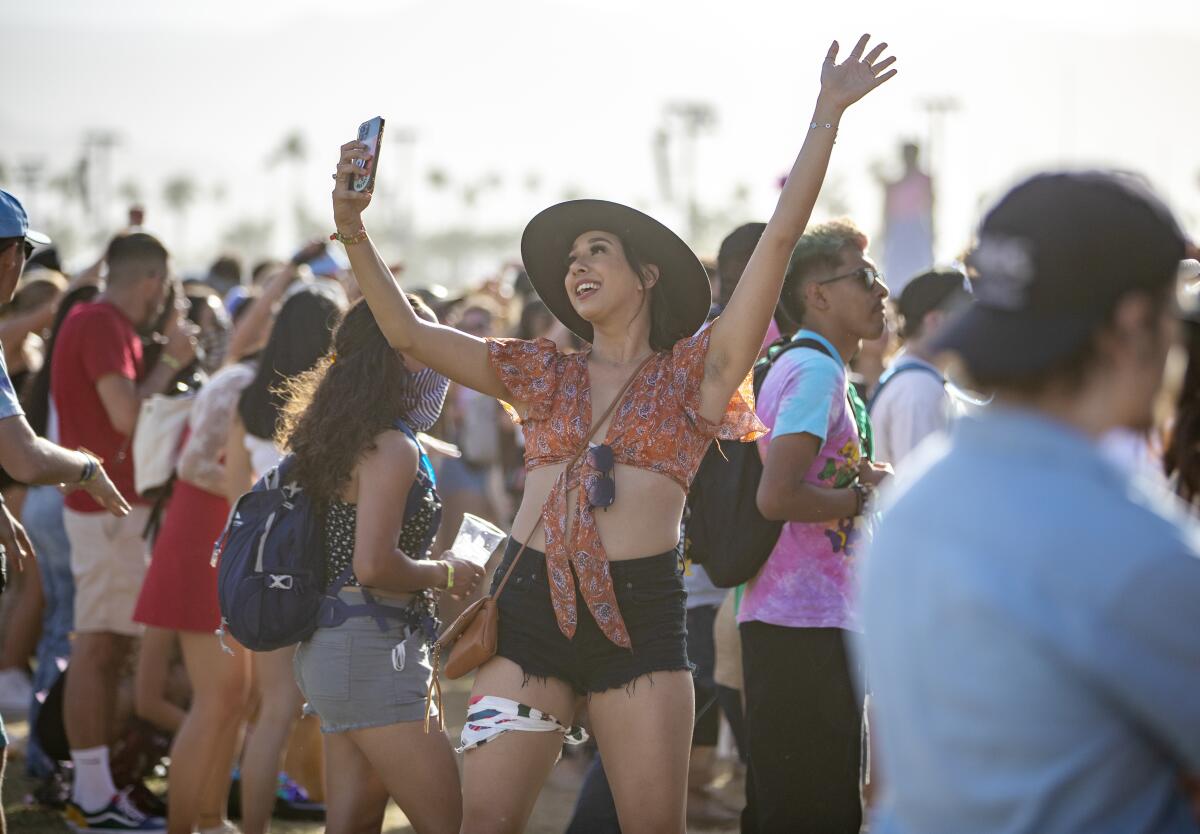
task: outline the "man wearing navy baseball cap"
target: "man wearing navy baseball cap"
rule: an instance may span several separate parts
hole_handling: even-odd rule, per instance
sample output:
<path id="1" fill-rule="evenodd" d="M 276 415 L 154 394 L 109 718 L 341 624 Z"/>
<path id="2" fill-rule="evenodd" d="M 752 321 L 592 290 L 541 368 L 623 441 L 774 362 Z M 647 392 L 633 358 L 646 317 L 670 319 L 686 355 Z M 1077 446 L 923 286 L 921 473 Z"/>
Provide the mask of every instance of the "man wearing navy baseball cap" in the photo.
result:
<path id="1" fill-rule="evenodd" d="M 1096 441 L 1112 430 L 1150 428 L 1169 353 L 1177 337 L 1176 273 L 1186 242 L 1171 213 L 1141 180 L 1101 171 L 1036 175 L 1011 191 L 985 216 L 973 258 L 975 302 L 937 334 L 934 348 L 953 353 L 976 384 L 996 394 L 993 405 L 959 421 L 949 438 L 923 445 L 884 502 L 883 517 L 867 560 L 861 597 L 865 655 L 875 706 L 885 789 L 871 832 L 1197 832 L 1200 826 L 1184 786 L 1200 767 L 1200 530 L 1174 498 L 1106 459 Z"/>
<path id="2" fill-rule="evenodd" d="M 16 480 L 25 484 L 65 484 L 83 488 L 111 514 L 125 516 L 131 508 L 111 482 L 99 460 L 86 452 L 67 450 L 35 435 L 25 418 L 7 371 L 2 350 L 0 353 L 0 465 Z M 0 189 L 0 305 L 11 300 L 24 269 L 25 263 L 35 247 L 48 245 L 51 239 L 29 228 L 27 216 L 21 203 L 9 193 Z M 2 591 L 6 557 L 10 554 L 19 561 L 34 553 L 25 531 L 0 498 L 0 589 Z M 0 721 L 0 780 L 2 780 L 6 738 Z M 4 828 L 0 811 L 0 831 Z"/>

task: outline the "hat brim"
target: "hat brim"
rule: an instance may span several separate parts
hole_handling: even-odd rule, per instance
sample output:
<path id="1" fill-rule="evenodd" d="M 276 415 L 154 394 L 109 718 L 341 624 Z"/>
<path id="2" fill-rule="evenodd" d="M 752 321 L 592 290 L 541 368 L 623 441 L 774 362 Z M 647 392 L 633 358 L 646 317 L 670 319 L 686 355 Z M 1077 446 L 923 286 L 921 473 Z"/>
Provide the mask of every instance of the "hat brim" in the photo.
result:
<path id="1" fill-rule="evenodd" d="M 999 309 L 976 303 L 970 305 L 949 320 L 931 340 L 931 350 L 937 354 L 949 353 L 961 359 L 969 376 L 1019 378 L 1038 373 L 1065 359 L 1085 344 L 1097 325 L 1093 317 L 1079 315 L 1042 316 Z"/>
<path id="2" fill-rule="evenodd" d="M 566 259 L 577 237 L 588 230 L 608 231 L 634 247 L 644 262 L 659 266 L 659 282 L 666 299 L 668 328 L 680 339 L 694 334 L 705 323 L 711 304 L 711 291 L 706 270 L 698 258 L 681 238 L 660 222 L 633 208 L 605 200 L 585 199 L 565 202 L 547 208 L 534 217 L 525 228 L 521 243 L 522 258 L 530 280 L 539 296 L 555 317 L 579 337 L 590 343 L 593 339 L 593 327 L 573 308 L 566 287 Z"/>
<path id="3" fill-rule="evenodd" d="M 36 246 L 49 246 L 52 242 L 51 238 L 43 233 L 31 229 L 27 229 L 24 236 L 26 241 Z"/>

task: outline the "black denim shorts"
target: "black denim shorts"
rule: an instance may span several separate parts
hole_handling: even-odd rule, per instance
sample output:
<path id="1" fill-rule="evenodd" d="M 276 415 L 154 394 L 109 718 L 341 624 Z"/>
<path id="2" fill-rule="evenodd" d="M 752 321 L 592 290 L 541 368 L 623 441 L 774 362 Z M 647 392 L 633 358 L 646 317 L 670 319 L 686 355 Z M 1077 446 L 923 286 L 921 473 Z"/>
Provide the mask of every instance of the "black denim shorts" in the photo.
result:
<path id="1" fill-rule="evenodd" d="M 616 599 L 632 642 L 632 650 L 617 646 L 602 633 L 584 602 L 575 577 L 578 624 L 574 638 L 569 640 L 560 630 L 551 603 L 545 554 L 527 547 L 498 600 L 499 626 L 497 654 L 516 662 L 528 677 L 553 677 L 567 682 L 579 694 L 584 695 L 630 685 L 638 678 L 653 672 L 689 670 L 686 641 L 686 598 L 679 555 L 675 550 L 654 556 L 610 563 Z M 492 579 L 493 592 L 521 546 L 510 538 L 503 558 Z"/>

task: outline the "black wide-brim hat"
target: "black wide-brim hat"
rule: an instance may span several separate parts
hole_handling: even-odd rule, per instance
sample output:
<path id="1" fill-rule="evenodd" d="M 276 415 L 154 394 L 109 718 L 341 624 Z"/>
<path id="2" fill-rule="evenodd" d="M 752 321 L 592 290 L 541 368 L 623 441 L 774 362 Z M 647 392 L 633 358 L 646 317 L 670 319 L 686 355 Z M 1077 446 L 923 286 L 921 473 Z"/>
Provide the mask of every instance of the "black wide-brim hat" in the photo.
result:
<path id="1" fill-rule="evenodd" d="M 660 272 L 658 284 L 663 289 L 668 327 L 675 341 L 693 335 L 705 322 L 711 306 L 711 291 L 706 270 L 698 258 L 681 238 L 660 222 L 628 206 L 604 200 L 582 199 L 557 204 L 540 212 L 527 225 L 522 236 L 521 249 L 524 266 L 537 293 L 556 318 L 582 339 L 590 343 L 593 339 L 593 326 L 580 316 L 572 305 L 566 288 L 567 258 L 577 237 L 588 230 L 605 231 L 616 235 L 635 250 L 643 263 L 656 265 Z"/>

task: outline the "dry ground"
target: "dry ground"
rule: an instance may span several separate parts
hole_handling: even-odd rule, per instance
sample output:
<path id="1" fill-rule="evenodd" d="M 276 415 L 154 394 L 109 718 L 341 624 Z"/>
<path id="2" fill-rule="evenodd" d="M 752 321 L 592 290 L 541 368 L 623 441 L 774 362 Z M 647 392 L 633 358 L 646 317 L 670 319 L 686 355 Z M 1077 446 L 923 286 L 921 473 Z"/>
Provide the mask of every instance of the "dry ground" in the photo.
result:
<path id="1" fill-rule="evenodd" d="M 581 760 L 564 758 L 555 770 L 541 794 L 528 829 L 529 834 L 563 834 L 587 763 Z M 25 804 L 29 786 L 23 775 L 23 761 L 10 751 L 10 759 L 5 778 L 3 793 L 3 802 L 10 833 L 65 834 L 70 831 L 57 813 L 43 811 Z M 464 717 L 468 685 L 456 680 L 446 691 L 447 716 Z M 384 827 L 386 834 L 409 834 L 413 832 L 402 812 L 394 805 L 390 805 Z M 740 801 L 741 784 L 724 767 L 717 783 L 724 798 L 733 804 Z M 324 829 L 321 824 L 275 821 L 271 830 L 283 834 L 314 834 Z M 10 737 L 17 747 L 27 730 L 23 722 L 6 722 Z M 689 828 L 690 834 L 702 834 L 720 829 Z M 450 728 L 455 739 L 461 727 L 461 723 Z"/>

